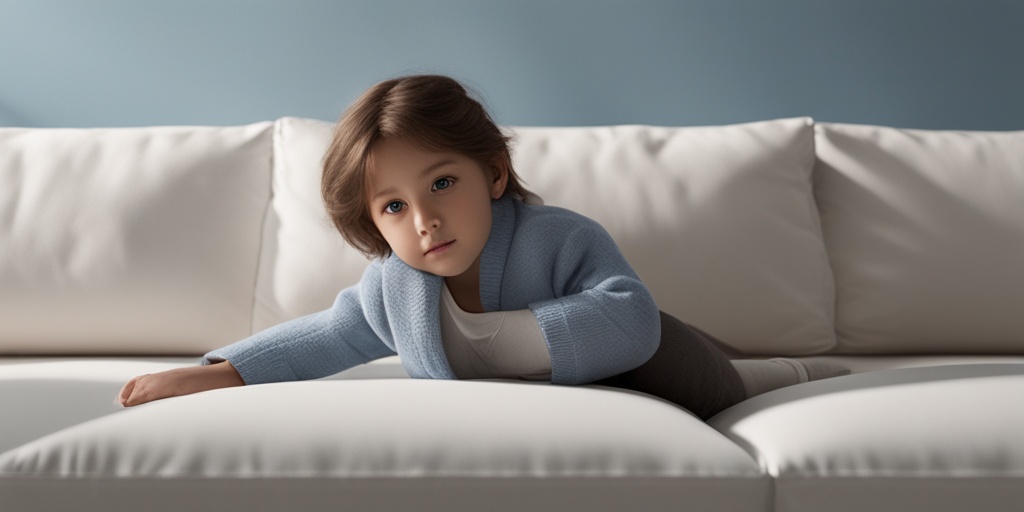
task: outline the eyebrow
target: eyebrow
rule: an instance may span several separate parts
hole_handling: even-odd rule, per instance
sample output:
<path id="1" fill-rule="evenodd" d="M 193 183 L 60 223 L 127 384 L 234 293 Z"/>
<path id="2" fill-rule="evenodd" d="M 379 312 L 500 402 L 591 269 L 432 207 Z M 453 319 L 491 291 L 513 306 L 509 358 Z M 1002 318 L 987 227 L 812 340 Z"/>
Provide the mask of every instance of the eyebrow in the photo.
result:
<path id="1" fill-rule="evenodd" d="M 422 170 L 419 175 L 421 178 L 443 166 L 456 163 L 453 159 L 447 158 L 435 163 Z M 371 201 L 375 201 L 378 197 L 392 193 L 396 190 L 393 186 L 380 191 L 372 196 Z"/>

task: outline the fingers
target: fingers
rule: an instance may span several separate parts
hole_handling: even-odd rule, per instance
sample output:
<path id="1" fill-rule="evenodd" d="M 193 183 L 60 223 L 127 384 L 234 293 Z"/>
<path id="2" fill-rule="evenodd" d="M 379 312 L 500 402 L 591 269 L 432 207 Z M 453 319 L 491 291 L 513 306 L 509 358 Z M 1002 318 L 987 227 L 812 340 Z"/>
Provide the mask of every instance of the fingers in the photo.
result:
<path id="1" fill-rule="evenodd" d="M 124 385 L 119 392 L 116 401 L 121 405 L 127 407 L 127 401 L 130 396 L 139 377 L 138 376 L 131 379 L 126 383 Z"/>
<path id="2" fill-rule="evenodd" d="M 125 407 L 130 407 L 169 397 L 176 396 L 182 394 L 176 381 L 182 369 L 177 369 L 137 376 L 126 383 L 118 397 L 121 404 Z"/>
<path id="3" fill-rule="evenodd" d="M 118 395 L 117 400 L 122 406 L 127 407 L 138 405 L 149 400 L 143 398 L 143 394 L 139 384 L 145 378 L 149 377 L 149 373 L 145 375 L 137 376 L 128 381 L 122 388 Z"/>
<path id="4" fill-rule="evenodd" d="M 189 394 L 219 388 L 245 385 L 244 381 L 232 365 L 225 366 L 214 365 L 203 367 L 178 368 L 161 372 L 134 377 L 123 386 L 115 400 L 125 408 L 161 399 Z"/>

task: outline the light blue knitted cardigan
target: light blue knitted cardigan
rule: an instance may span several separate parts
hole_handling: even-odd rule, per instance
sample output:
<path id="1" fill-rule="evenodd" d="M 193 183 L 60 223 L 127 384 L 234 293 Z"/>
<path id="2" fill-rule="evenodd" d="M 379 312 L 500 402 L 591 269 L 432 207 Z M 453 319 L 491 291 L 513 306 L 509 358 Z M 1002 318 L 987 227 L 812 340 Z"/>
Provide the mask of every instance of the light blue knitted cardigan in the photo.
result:
<path id="1" fill-rule="evenodd" d="M 609 235 L 597 222 L 568 210 L 551 206 L 529 205 L 507 197 L 492 202 L 493 224 L 481 258 L 480 293 L 485 311 L 530 309 L 536 316 L 550 351 L 552 384 L 581 385 L 633 369 L 645 362 L 655 353 L 660 341 L 660 314 L 651 294 L 627 262 Z M 341 291 L 331 308 L 274 326 L 243 340 L 203 355 L 203 365 L 229 360 L 247 384 L 313 379 L 330 375 L 363 363 L 397 353 L 407 373 L 414 378 L 457 379 L 445 357 L 440 334 L 439 306 L 444 278 L 414 269 L 394 255 L 371 262 L 358 284 Z"/>

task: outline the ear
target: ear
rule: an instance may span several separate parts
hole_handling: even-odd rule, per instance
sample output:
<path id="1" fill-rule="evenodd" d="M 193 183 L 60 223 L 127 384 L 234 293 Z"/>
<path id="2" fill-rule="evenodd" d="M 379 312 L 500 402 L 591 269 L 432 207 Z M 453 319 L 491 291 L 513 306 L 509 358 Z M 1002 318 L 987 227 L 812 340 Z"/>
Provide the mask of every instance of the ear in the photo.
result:
<path id="1" fill-rule="evenodd" d="M 508 167 L 508 158 L 498 158 L 491 167 L 492 175 L 492 180 L 490 184 L 490 194 L 492 199 L 499 199 L 503 194 L 507 185 L 510 170 Z"/>

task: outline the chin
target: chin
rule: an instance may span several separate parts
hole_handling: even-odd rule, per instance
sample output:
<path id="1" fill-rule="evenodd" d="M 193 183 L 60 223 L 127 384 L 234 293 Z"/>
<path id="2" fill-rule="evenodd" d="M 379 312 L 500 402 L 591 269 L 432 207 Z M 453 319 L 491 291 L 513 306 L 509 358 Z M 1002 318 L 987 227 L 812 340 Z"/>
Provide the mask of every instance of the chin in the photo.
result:
<path id="1" fill-rule="evenodd" d="M 429 269 L 424 269 L 424 271 L 443 277 L 456 277 L 466 272 L 471 265 L 436 265 Z"/>
<path id="2" fill-rule="evenodd" d="M 420 271 L 443 277 L 453 277 L 465 272 L 466 269 L 453 269 L 452 267 L 445 265 L 425 265 L 421 262 L 417 264 L 408 263 L 408 260 L 402 259 L 410 266 Z"/>
<path id="3" fill-rule="evenodd" d="M 437 271 L 426 270 L 426 271 L 442 277 L 455 277 L 464 273 L 466 269 L 459 270 L 439 269 L 434 269 Z"/>

